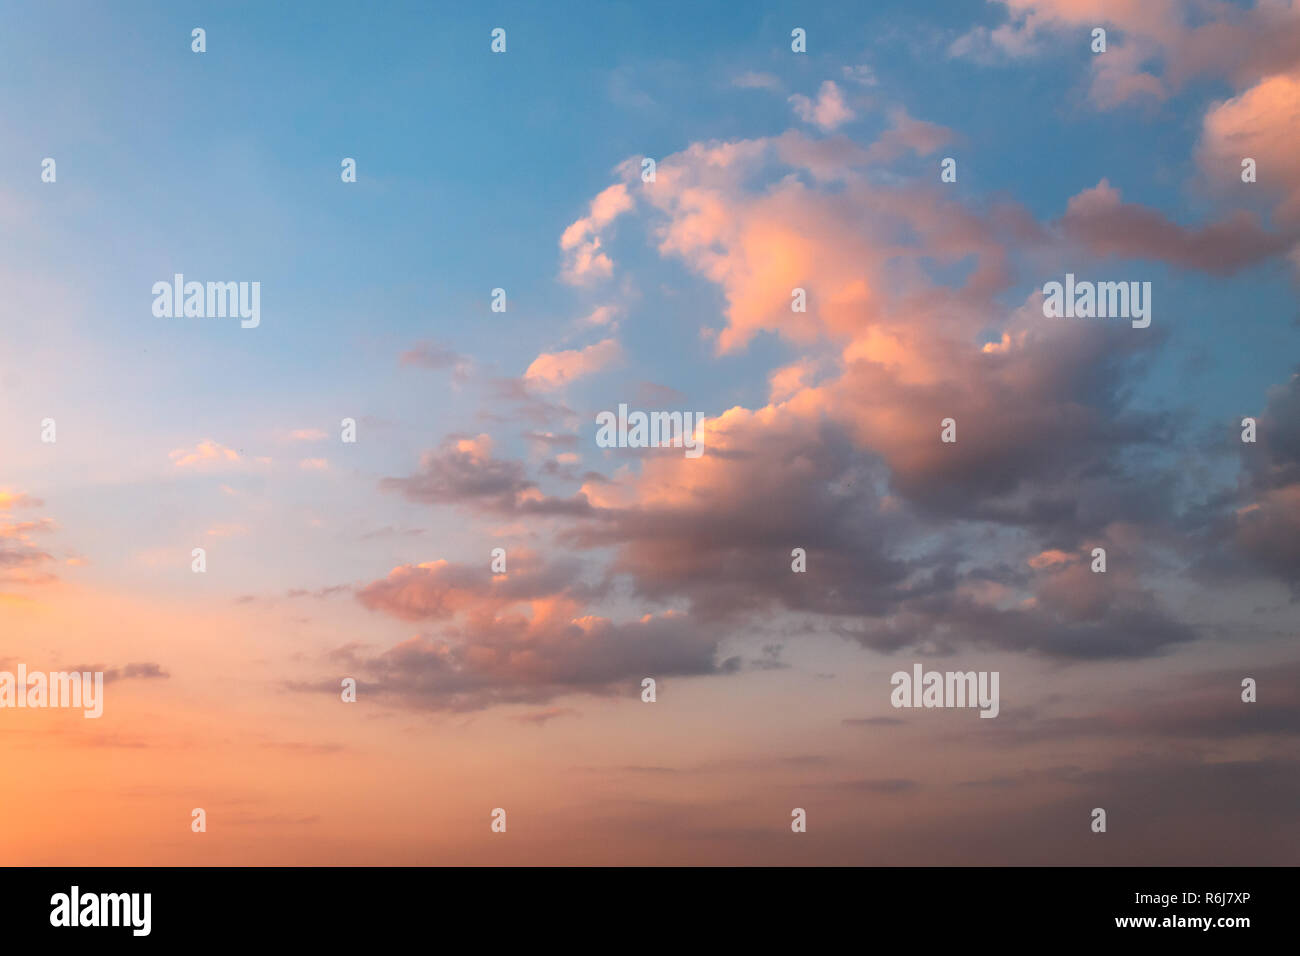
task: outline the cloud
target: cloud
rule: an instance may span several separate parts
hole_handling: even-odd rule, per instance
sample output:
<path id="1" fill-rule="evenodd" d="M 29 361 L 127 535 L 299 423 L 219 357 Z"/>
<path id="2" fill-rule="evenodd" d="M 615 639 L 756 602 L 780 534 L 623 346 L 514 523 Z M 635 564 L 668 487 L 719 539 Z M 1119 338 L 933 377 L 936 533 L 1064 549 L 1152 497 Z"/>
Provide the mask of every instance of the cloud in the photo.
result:
<path id="1" fill-rule="evenodd" d="M 581 322 L 586 325 L 601 326 L 616 325 L 615 321 L 622 311 L 622 306 L 609 304 L 599 306 L 586 316 L 582 318 Z"/>
<path id="2" fill-rule="evenodd" d="M 1161 102 L 1199 76 L 1222 76 L 1241 89 L 1269 76 L 1294 70 L 1300 63 L 1300 8 L 1288 1 L 1261 0 L 1250 7 L 1218 2 L 1192 4 L 1138 0 L 989 0 L 1007 10 L 1008 20 L 996 28 L 976 27 L 950 45 L 950 54 L 986 63 L 1039 55 L 1067 43 L 1086 49 L 1093 27 L 1109 28 L 1106 53 L 1092 56 L 1090 97 L 1098 108 L 1111 109 L 1142 98 Z"/>
<path id="3" fill-rule="evenodd" d="M 43 502 L 25 493 L 12 491 L 7 489 L 0 489 L 0 511 L 11 511 L 15 509 L 41 507 Z"/>
<path id="4" fill-rule="evenodd" d="M 419 472 L 407 478 L 384 478 L 380 484 L 386 489 L 398 491 L 410 499 L 427 503 L 449 503 L 490 499 L 506 504 L 513 503 L 518 495 L 535 486 L 528 478 L 521 463 L 492 458 L 492 439 L 486 433 L 475 436 L 453 435 L 438 448 L 422 455 Z"/>
<path id="5" fill-rule="evenodd" d="M 600 233 L 620 215 L 632 209 L 634 204 L 625 184 L 617 183 L 605 189 L 591 201 L 588 215 L 575 221 L 564 230 L 559 244 L 565 255 L 561 276 L 567 282 L 577 285 L 586 284 L 595 280 L 608 277 L 612 274 L 613 263 L 602 249 Z"/>
<path id="6" fill-rule="evenodd" d="M 1237 96 L 1215 104 L 1206 112 L 1197 158 L 1207 181 L 1218 185 L 1219 191 L 1257 189 L 1281 200 L 1275 216 L 1293 226 L 1300 221 L 1300 153 L 1294 146 L 1300 131 L 1300 71 L 1269 77 Z M 1241 183 L 1242 159 L 1253 158 L 1257 165 L 1257 182 L 1252 184 Z"/>
<path id="7" fill-rule="evenodd" d="M 152 662 L 129 663 L 119 667 L 106 667 L 101 664 L 81 664 L 62 668 L 69 672 L 103 672 L 105 684 L 131 679 L 166 679 L 171 676 L 158 663 Z"/>
<path id="8" fill-rule="evenodd" d="M 226 464 L 240 464 L 243 460 L 239 453 L 210 439 L 203 439 L 192 449 L 179 448 L 170 452 L 169 457 L 178 468 L 192 468 Z"/>
<path id="9" fill-rule="evenodd" d="M 0 492 L 0 586 L 51 584 L 59 579 L 44 568 L 55 563 L 54 556 L 37 543 L 37 536 L 49 534 L 57 529 L 52 519 L 44 517 L 18 521 L 8 515 L 14 510 L 40 507 L 44 503 L 26 493 L 5 490 Z M 29 600 L 14 594 L 0 594 L 9 603 L 25 603 Z"/>
<path id="10" fill-rule="evenodd" d="M 531 386 L 548 390 L 561 388 L 582 377 L 604 369 L 621 358 L 621 349 L 615 339 L 605 339 L 582 349 L 539 354 L 529 366 L 524 375 L 524 382 Z"/>
<path id="11" fill-rule="evenodd" d="M 928 156 L 956 139 L 954 133 L 947 128 L 937 124 L 912 118 L 904 109 L 898 108 L 890 111 L 891 126 L 868 150 L 866 156 L 867 161 L 889 162 L 909 151 L 921 156 Z"/>
<path id="12" fill-rule="evenodd" d="M 531 387 L 527 381 L 521 377 L 515 378 L 494 379 L 489 386 L 494 398 L 510 403 L 512 417 L 540 427 L 549 426 L 562 419 L 569 428 L 574 415 L 573 411 L 561 402 L 554 401 L 540 393 L 546 391 Z M 498 421 L 506 420 L 498 416 L 484 413 L 483 418 Z"/>
<path id="13" fill-rule="evenodd" d="M 425 456 L 419 474 L 386 483 L 416 501 L 454 502 L 487 513 L 554 515 L 560 542 L 579 551 L 613 550 L 610 570 L 648 600 L 685 603 L 694 618 L 732 623 L 785 610 L 874 649 L 989 647 L 1080 659 L 1157 655 L 1200 636 L 1135 576 L 1104 590 L 1082 562 L 1027 564 L 1036 555 L 1080 552 L 1126 521 L 1141 525 L 1175 521 L 1165 473 L 1131 465 L 1134 453 L 1169 440 L 1163 416 L 1127 407 L 1130 383 L 1160 336 L 1137 337 L 1106 324 L 1044 323 L 1035 298 L 1009 311 L 997 298 L 1013 284 L 1012 253 L 1053 242 L 1086 242 L 1088 216 L 1124 208 L 1104 188 L 1074 206 L 1068 226 L 1038 225 L 1021 209 L 1007 204 L 968 208 L 933 184 L 881 184 L 871 175 L 903 142 L 885 138 L 868 147 L 786 133 L 770 139 L 696 144 L 663 160 L 642 212 L 662 257 L 679 261 L 723 290 L 726 324 L 717 338 L 720 352 L 737 351 L 761 330 L 823 357 L 788 367 L 773 377 L 770 405 L 713 412 L 702 427 L 706 454 L 698 460 L 647 454 L 614 479 L 586 480 L 569 496 L 544 493 L 523 465 L 447 445 Z M 997 556 L 975 558 L 954 520 L 1025 534 L 1034 545 L 1011 569 Z M 953 446 L 938 441 L 939 422 L 954 414 L 963 437 Z M 791 548 L 804 547 L 817 574 L 791 574 Z M 811 308 L 791 322 L 790 288 L 807 288 Z M 939 284 L 932 263 L 964 264 L 962 277 Z M 1208 265 L 1193 239 L 1177 256 L 1189 266 Z M 894 131 L 920 128 L 896 111 Z M 996 340 L 980 338 L 993 322 Z"/>
<path id="14" fill-rule="evenodd" d="M 1075 253 L 1082 264 L 1114 257 L 1157 259 L 1211 274 L 1225 274 L 1285 252 L 1290 238 L 1243 214 L 1202 226 L 1184 226 L 1122 198 L 1106 180 L 1072 198 L 1059 221 L 1042 223 L 1009 200 L 968 203 L 932 181 L 881 180 L 880 167 L 908 151 L 929 154 L 951 140 L 951 132 L 894 109 L 890 127 L 871 145 L 792 132 L 754 140 L 696 142 L 658 162 L 656 188 L 631 195 L 635 164 L 619 167 L 624 181 L 597 194 L 591 214 L 566 230 L 562 248 L 600 243 L 601 229 L 633 211 L 662 258 L 679 263 L 718 289 L 724 305 L 717 352 L 738 353 L 764 332 L 802 355 L 772 373 L 767 404 L 707 410 L 701 459 L 643 453 L 610 476 L 583 476 L 548 461 L 540 469 L 547 491 L 522 462 L 498 458 L 484 440 L 454 439 L 426 453 L 416 474 L 383 482 L 415 502 L 456 504 L 487 515 L 553 516 L 556 541 L 570 553 L 610 555 L 603 580 L 626 583 L 634 596 L 684 610 L 681 619 L 731 633 L 781 620 L 784 629 L 826 631 L 880 652 L 948 653 L 971 647 L 1081 661 L 1159 656 L 1207 635 L 1161 598 L 1155 550 L 1187 529 L 1174 429 L 1167 415 L 1134 405 L 1134 388 L 1164 338 L 1105 323 L 1043 322 L 1038 294 L 1007 304 L 1021 264 L 1044 250 Z M 404 619 L 451 622 L 472 614 L 446 568 L 412 566 L 372 585 L 366 605 Z M 1273 537 L 1243 529 L 1236 545 L 1279 569 L 1293 562 L 1290 482 L 1259 481 L 1241 506 L 1263 512 Z M 520 400 L 589 372 L 589 349 L 543 355 L 512 388 Z M 468 651 L 445 635 L 422 635 L 412 649 L 416 661 L 448 654 L 457 665 L 443 690 L 483 698 L 465 685 Z M 1098 545 L 1134 571 L 1123 576 L 1092 574 L 1086 557 Z M 791 574 L 791 550 L 805 548 L 812 573 Z M 808 312 L 791 315 L 791 288 L 807 290 Z M 939 424 L 957 418 L 959 441 L 939 442 Z M 569 622 L 596 616 L 567 594 Z M 710 672 L 743 666 L 735 654 Z M 553 482 L 575 482 L 577 490 L 550 492 Z"/>
<path id="15" fill-rule="evenodd" d="M 789 100 L 800 119 L 817 126 L 824 131 L 831 131 L 855 118 L 855 114 L 845 101 L 841 90 L 833 81 L 827 80 L 822 83 L 815 101 L 800 94 L 790 95 Z"/>
<path id="16" fill-rule="evenodd" d="M 509 575 L 493 575 L 486 565 L 470 567 L 441 560 L 394 568 L 389 575 L 358 590 L 356 599 L 369 610 L 433 628 L 374 656 L 352 648 L 340 649 L 337 659 L 357 675 L 366 694 L 389 698 L 405 706 L 439 710 L 472 710 L 503 703 L 542 703 L 571 692 L 610 693 L 617 686 L 637 688 L 642 677 L 717 673 L 718 637 L 705 634 L 681 614 L 667 612 L 621 623 L 589 612 L 586 605 L 602 591 L 583 585 L 572 562 L 544 562 L 532 552 L 517 548 L 511 552 Z M 294 684 L 302 690 L 336 690 L 337 680 Z"/>
<path id="17" fill-rule="evenodd" d="M 1229 275 L 1241 269 L 1287 252 L 1300 238 L 1300 229 L 1283 233 L 1270 233 L 1262 227 L 1257 217 L 1244 211 L 1235 212 L 1229 219 L 1200 228 L 1184 227 L 1170 221 L 1155 210 L 1121 201 L 1120 192 L 1103 179 L 1096 186 L 1078 193 L 1069 200 L 1065 214 L 1057 225 L 1066 241 L 1077 243 L 1096 256 L 1151 259 L 1216 275 Z M 1300 132 L 1300 113 L 1296 113 L 1296 129 Z"/>

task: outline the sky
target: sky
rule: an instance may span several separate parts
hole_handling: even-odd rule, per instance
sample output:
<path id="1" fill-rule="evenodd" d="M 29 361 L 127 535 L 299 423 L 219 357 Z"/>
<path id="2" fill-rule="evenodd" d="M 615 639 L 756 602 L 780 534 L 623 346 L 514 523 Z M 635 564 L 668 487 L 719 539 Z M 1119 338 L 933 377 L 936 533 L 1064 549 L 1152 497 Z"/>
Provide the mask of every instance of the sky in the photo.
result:
<path id="1" fill-rule="evenodd" d="M 23 865 L 771 865 L 1294 865 L 1300 861 L 1300 342 L 1300 3 L 1149 0 L 829 3 L 97 4 L 6 4 L 0 62 L 0 671 L 103 671 L 104 710 L 0 708 L 0 863 Z M 999 674 L 1000 710 L 893 707 L 891 675 L 913 669 Z M 1044 314 L 1045 285 L 1078 281 L 1149 283 L 1150 323 Z M 678 448 L 605 447 L 597 417 L 620 407 L 701 414 L 698 458 Z M 154 285 L 185 281 L 259 283 L 260 319 L 156 314 Z"/>

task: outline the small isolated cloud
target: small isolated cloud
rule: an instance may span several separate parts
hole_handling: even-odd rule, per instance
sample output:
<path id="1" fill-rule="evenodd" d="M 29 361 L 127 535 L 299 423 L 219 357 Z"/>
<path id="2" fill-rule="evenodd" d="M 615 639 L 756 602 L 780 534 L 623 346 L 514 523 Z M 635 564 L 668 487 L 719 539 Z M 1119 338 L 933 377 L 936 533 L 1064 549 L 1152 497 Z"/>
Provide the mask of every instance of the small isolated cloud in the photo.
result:
<path id="1" fill-rule="evenodd" d="M 237 452 L 210 439 L 203 439 L 192 449 L 178 448 L 169 453 L 169 457 L 178 468 L 200 467 L 213 464 L 237 464 L 241 462 L 241 457 Z"/>
<path id="2" fill-rule="evenodd" d="M 621 357 L 621 349 L 615 339 L 606 339 L 583 349 L 540 354 L 525 371 L 524 380 L 528 385 L 544 389 L 560 388 L 583 376 L 596 372 L 612 364 Z"/>
<path id="3" fill-rule="evenodd" d="M 800 94 L 790 95 L 789 100 L 798 116 L 804 121 L 815 125 L 825 131 L 830 131 L 855 118 L 855 114 L 845 101 L 841 90 L 833 81 L 827 80 L 822 83 L 816 101 Z"/>
<path id="4" fill-rule="evenodd" d="M 324 471 L 329 469 L 329 463 L 327 459 L 323 458 L 309 458 L 299 461 L 299 468 L 302 470 L 315 471 Z"/>
<path id="5" fill-rule="evenodd" d="M 319 429 L 299 429 L 291 432 L 289 436 L 291 441 L 312 442 L 321 441 L 327 438 L 327 433 Z"/>

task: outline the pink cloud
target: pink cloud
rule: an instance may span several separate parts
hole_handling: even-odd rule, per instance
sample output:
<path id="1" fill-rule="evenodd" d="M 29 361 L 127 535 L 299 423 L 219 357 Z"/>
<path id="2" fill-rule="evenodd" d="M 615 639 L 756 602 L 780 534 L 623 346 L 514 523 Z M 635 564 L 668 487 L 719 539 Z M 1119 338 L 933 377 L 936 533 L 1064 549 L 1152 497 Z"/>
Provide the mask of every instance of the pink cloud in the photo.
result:
<path id="1" fill-rule="evenodd" d="M 1300 221 L 1300 151 L 1295 147 L 1300 135 L 1300 71 L 1269 77 L 1235 97 L 1214 105 L 1205 116 L 1197 160 L 1208 181 L 1218 184 L 1218 191 L 1258 190 L 1282 200 L 1276 214 L 1280 220 L 1292 223 Z M 1253 158 L 1257 165 L 1257 183 L 1242 183 L 1242 159 Z"/>
<path id="2" fill-rule="evenodd" d="M 805 122 L 813 124 L 826 131 L 832 130 L 855 118 L 855 114 L 845 101 L 842 91 L 833 81 L 827 80 L 821 84 L 816 100 L 812 100 L 802 94 L 796 94 L 789 97 L 789 101 L 792 105 L 796 114 Z"/>
<path id="3" fill-rule="evenodd" d="M 592 200 L 588 215 L 577 220 L 567 227 L 561 236 L 560 245 L 565 254 L 562 276 L 570 284 L 583 284 L 612 275 L 613 263 L 601 248 L 600 232 L 622 214 L 632 209 L 634 203 L 624 183 L 617 183 L 605 189 Z"/>
<path id="4" fill-rule="evenodd" d="M 1048 37 L 1056 44 L 1073 43 L 1087 50 L 1093 27 L 1108 28 L 1107 51 L 1093 56 L 1091 98 L 1100 109 L 1112 108 L 1144 96 L 1160 101 L 1184 87 L 1195 76 L 1222 75 L 1239 87 L 1249 86 L 1270 75 L 1293 70 L 1300 62 L 1300 7 L 1286 0 L 1258 0 L 1251 8 L 1213 0 L 1192 4 L 1170 0 L 989 0 L 1008 10 L 1008 21 L 993 29 L 978 27 L 959 38 L 950 48 L 951 54 L 985 61 L 999 56 L 1022 57 L 1043 53 Z"/>
<path id="5" fill-rule="evenodd" d="M 241 457 L 237 452 L 210 439 L 201 440 L 193 449 L 176 449 L 169 453 L 169 457 L 177 467 L 186 468 L 215 463 L 240 463 Z"/>
<path id="6" fill-rule="evenodd" d="M 1258 217 L 1244 211 L 1237 211 L 1227 219 L 1204 227 L 1185 227 L 1170 221 L 1154 209 L 1122 202 L 1120 192 L 1103 179 L 1097 185 L 1076 195 L 1069 200 L 1066 213 L 1058 224 L 1066 241 L 1081 243 L 1094 255 L 1154 259 L 1214 274 L 1230 274 L 1241 268 L 1286 252 L 1297 241 L 1297 231 L 1273 233 L 1263 229 Z"/>
<path id="7" fill-rule="evenodd" d="M 620 345 L 613 339 L 606 339 L 582 349 L 540 354 L 529 366 L 524 375 L 524 379 L 529 385 L 544 389 L 557 389 L 569 384 L 577 379 L 605 368 L 617 361 L 621 355 Z"/>

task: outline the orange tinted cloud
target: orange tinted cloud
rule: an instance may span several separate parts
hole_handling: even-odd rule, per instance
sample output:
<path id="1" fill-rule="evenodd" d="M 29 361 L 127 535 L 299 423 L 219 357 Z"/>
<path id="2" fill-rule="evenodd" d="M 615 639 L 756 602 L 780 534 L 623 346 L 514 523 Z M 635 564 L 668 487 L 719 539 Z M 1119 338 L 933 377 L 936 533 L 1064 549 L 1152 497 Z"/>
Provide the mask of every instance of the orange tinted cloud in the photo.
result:
<path id="1" fill-rule="evenodd" d="M 38 499 L 33 498 L 28 494 L 0 488 L 0 511 L 7 511 L 23 507 L 38 507 L 43 503 Z"/>
<path id="2" fill-rule="evenodd" d="M 546 389 L 554 389 L 562 387 L 577 379 L 607 367 L 619 359 L 622 350 L 614 339 L 606 339 L 582 349 L 540 354 L 529 366 L 524 375 L 525 381 L 530 385 Z"/>
<path id="3" fill-rule="evenodd" d="M 53 556 L 37 543 L 37 536 L 47 535 L 55 530 L 55 522 L 46 517 L 23 520 L 16 520 L 7 514 L 13 510 L 38 507 L 42 502 L 25 493 L 7 490 L 0 492 L 0 586 L 25 586 L 47 584 L 57 580 L 56 575 L 44 569 L 55 562 Z M 30 599 L 18 594 L 10 594 L 11 603 L 29 603 Z"/>
<path id="4" fill-rule="evenodd" d="M 1300 76 L 1299 72 L 1269 77 L 1235 97 L 1214 105 L 1205 116 L 1198 159 L 1207 178 L 1234 189 L 1257 189 L 1282 199 L 1276 214 L 1282 219 L 1292 222 L 1300 221 L 1300 151 L 1295 147 L 1300 138 Z M 1242 160 L 1248 156 L 1257 163 L 1257 183 L 1248 185 L 1241 184 Z"/>
<path id="5" fill-rule="evenodd" d="M 605 189 L 592 200 L 588 215 L 575 221 L 562 233 L 560 245 L 566 256 L 561 276 L 572 284 L 581 284 L 612 275 L 613 263 L 602 250 L 599 233 L 620 215 L 634 207 L 625 184 L 619 183 Z"/>
<path id="6" fill-rule="evenodd" d="M 177 467 L 185 468 L 199 466 L 211 463 L 237 463 L 241 462 L 241 457 L 237 452 L 210 439 L 201 440 L 193 449 L 176 449 L 169 453 L 169 457 Z"/>
<path id="7" fill-rule="evenodd" d="M 357 598 L 365 608 L 434 628 L 376 655 L 363 655 L 352 649 L 340 650 L 370 693 L 387 696 L 405 705 L 432 709 L 469 710 L 505 702 L 541 702 L 575 690 L 601 692 L 617 681 L 633 682 L 648 674 L 676 675 L 714 672 L 718 637 L 702 634 L 680 615 L 670 612 L 621 623 L 586 610 L 583 587 L 571 563 L 544 563 L 532 552 L 516 549 L 510 555 L 510 574 L 493 575 L 487 566 L 471 567 L 440 560 L 399 567 L 358 591 Z M 334 690 L 337 682 L 301 685 L 300 690 Z"/>

